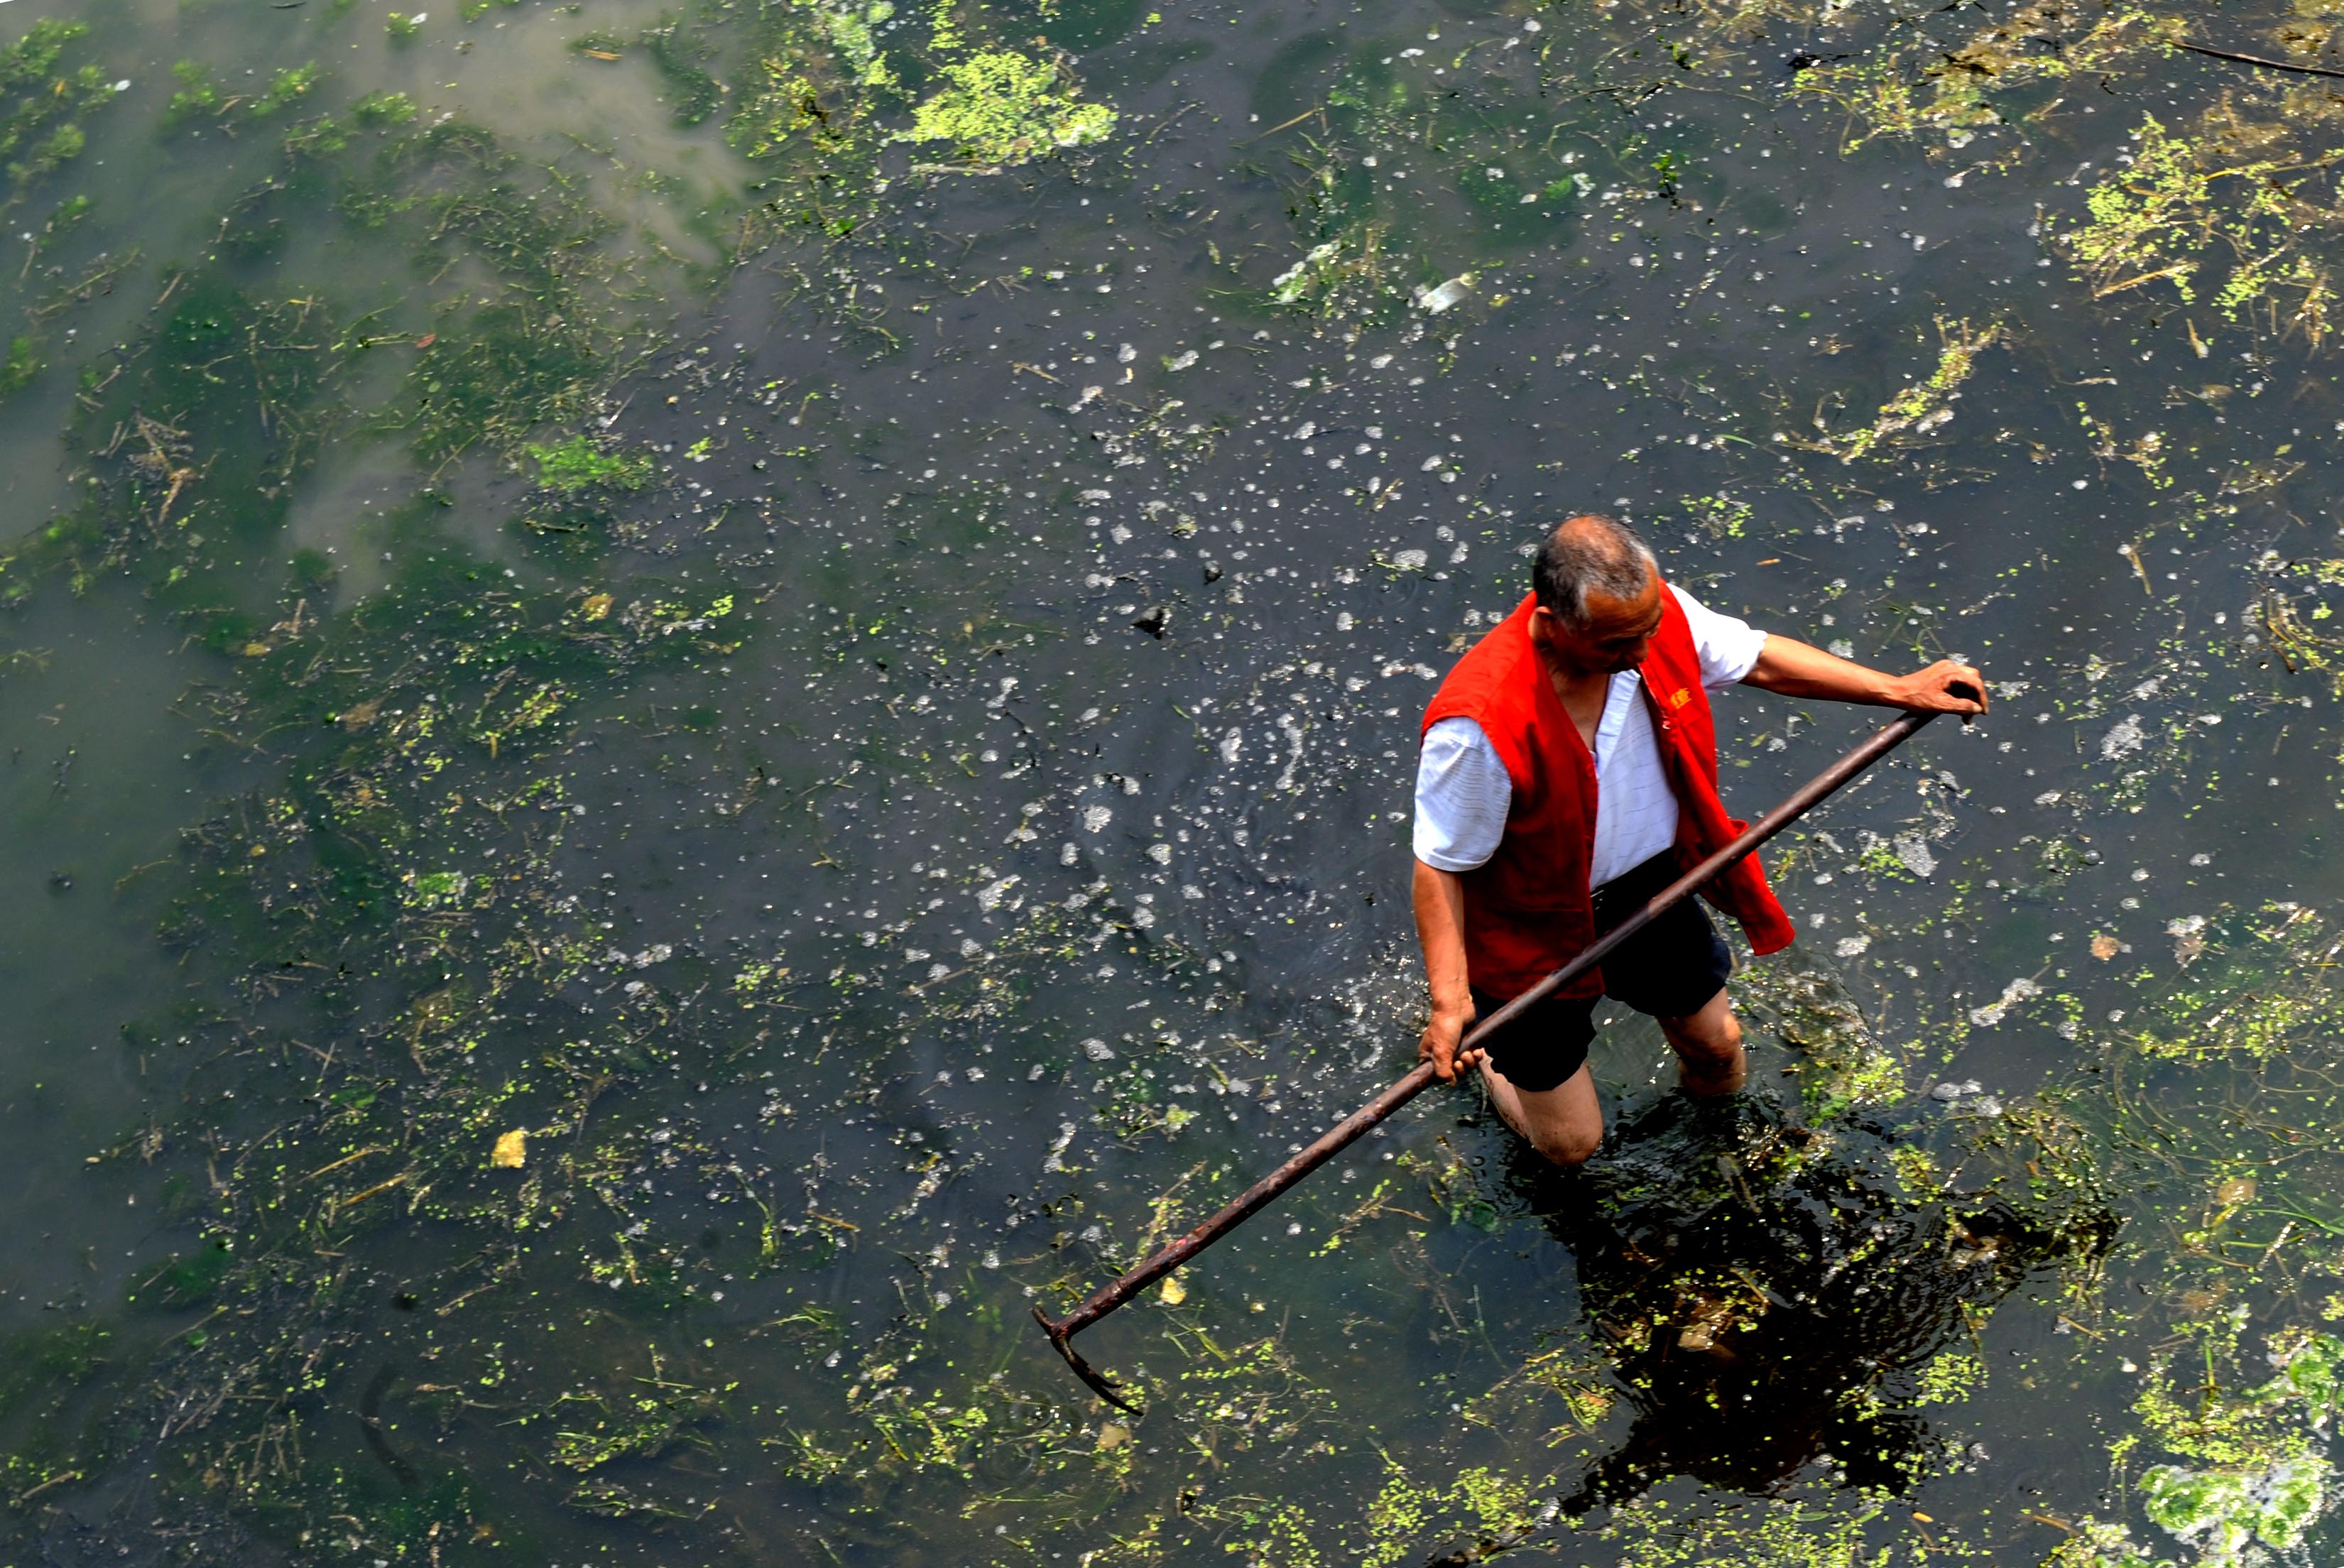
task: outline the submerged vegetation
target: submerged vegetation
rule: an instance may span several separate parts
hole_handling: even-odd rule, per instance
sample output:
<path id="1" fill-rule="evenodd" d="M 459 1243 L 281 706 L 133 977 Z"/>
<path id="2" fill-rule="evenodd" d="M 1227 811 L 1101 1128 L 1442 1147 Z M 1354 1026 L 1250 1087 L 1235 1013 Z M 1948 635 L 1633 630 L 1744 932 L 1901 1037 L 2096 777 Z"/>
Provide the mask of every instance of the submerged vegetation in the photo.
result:
<path id="1" fill-rule="evenodd" d="M 0 53 L 0 160 L 5 160 L 11 190 L 0 206 L 0 213 L 10 213 L 31 188 L 81 155 L 88 139 L 81 119 L 113 102 L 117 91 L 97 64 L 86 61 L 62 70 L 69 49 L 86 38 L 90 29 L 82 24 L 43 19 Z"/>

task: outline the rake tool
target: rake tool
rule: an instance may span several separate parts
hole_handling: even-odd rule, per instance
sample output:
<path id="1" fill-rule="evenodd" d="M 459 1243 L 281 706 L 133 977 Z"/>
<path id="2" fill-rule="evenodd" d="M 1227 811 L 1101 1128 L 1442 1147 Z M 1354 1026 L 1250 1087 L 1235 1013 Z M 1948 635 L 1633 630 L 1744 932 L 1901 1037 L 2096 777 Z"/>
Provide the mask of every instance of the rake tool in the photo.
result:
<path id="1" fill-rule="evenodd" d="M 1305 1148 L 1222 1209 L 1092 1294 L 1066 1316 L 1053 1320 L 1037 1303 L 1032 1311 L 1052 1344 L 1078 1378 L 1107 1402 L 1134 1414 L 1139 1411 L 1113 1380 L 1092 1367 L 1071 1344 L 1072 1337 L 1125 1304 L 1233 1229 L 1437 1081 L 1433 1065 L 1425 1061 Z M 1721 848 L 1687 872 L 1566 964 L 1480 1022 L 1461 1039 L 1460 1052 L 1473 1047 L 1546 996 L 1600 963 L 1606 956 L 1844 786 L 1926 725 L 1935 714 L 1907 712 L 1879 730 Z"/>

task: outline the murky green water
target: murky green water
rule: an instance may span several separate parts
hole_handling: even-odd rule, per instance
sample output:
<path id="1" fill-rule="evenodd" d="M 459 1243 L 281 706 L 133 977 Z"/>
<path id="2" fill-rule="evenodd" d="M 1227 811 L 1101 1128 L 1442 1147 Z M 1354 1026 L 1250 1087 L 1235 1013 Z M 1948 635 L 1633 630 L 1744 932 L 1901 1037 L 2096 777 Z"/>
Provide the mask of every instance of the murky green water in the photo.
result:
<path id="1" fill-rule="evenodd" d="M 1389 3 L 1152 13 L 1132 5 L 476 4 L 411 17 L 370 0 L 0 9 L 5 493 L 4 1037 L 0 1562 L 649 1563 L 2320 1563 L 2344 1544 L 2333 1452 L 2344 1304 L 2336 677 L 2344 534 L 2328 489 L 2344 415 L 2332 339 L 2344 133 L 2331 79 L 2176 50 L 2170 41 L 2344 67 L 2322 0 L 2199 6 Z M 1596 1048 L 1615 1144 L 1579 1179 L 1531 1168 L 1475 1098 L 1434 1096 L 1084 1344 L 1147 1398 L 1137 1421 L 1092 1402 L 1032 1326 L 1223 1199 L 1404 1067 L 1422 1001 L 1404 893 L 1413 737 L 1432 678 L 1521 592 L 1541 518 L 1589 502 L 1626 511 L 1713 605 L 1887 665 L 1961 652 L 1998 683 L 1987 722 L 1936 728 L 1771 854 L 1803 940 L 1737 979 L 1756 1051 L 1746 1104 L 1684 1106 L 1649 1026 L 1620 1021 Z M 1723 700 L 1730 800 L 1749 814 L 1835 757 L 1871 721 L 1746 693 Z"/>

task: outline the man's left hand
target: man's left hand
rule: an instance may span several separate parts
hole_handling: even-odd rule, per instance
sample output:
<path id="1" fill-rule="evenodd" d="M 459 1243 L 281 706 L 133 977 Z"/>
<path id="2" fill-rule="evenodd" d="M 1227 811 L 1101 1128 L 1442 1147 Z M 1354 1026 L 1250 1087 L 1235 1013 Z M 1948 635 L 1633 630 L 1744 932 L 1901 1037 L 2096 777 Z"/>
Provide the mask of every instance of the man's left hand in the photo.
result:
<path id="1" fill-rule="evenodd" d="M 1888 704 L 1916 712 L 1946 713 L 1967 715 L 1985 713 L 1987 707 L 1987 693 L 1983 676 L 1975 667 L 1954 660 L 1943 660 L 1891 682 L 1887 697 Z"/>

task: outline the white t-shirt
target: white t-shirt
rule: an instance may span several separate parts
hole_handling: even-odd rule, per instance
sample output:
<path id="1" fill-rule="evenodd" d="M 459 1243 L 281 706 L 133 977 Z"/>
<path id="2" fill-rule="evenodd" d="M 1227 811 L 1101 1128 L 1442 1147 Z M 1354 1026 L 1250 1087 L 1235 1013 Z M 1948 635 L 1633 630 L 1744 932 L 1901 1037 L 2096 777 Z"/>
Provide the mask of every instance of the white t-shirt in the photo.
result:
<path id="1" fill-rule="evenodd" d="M 1662 769 L 1638 671 L 1612 675 L 1592 749 L 1599 792 L 1589 885 L 1596 887 L 1672 847 L 1675 840 L 1679 807 Z M 1469 717 L 1450 717 L 1430 725 L 1423 738 L 1415 793 L 1414 848 L 1416 857 L 1440 870 L 1463 873 L 1487 863 L 1501 843 L 1510 805 L 1511 784 L 1503 764 L 1478 723 Z M 1713 691 L 1741 682 L 1755 665 L 1767 636 L 1744 622 L 1712 612 L 1689 594 L 1670 586 L 1687 619 L 1706 688 Z"/>

